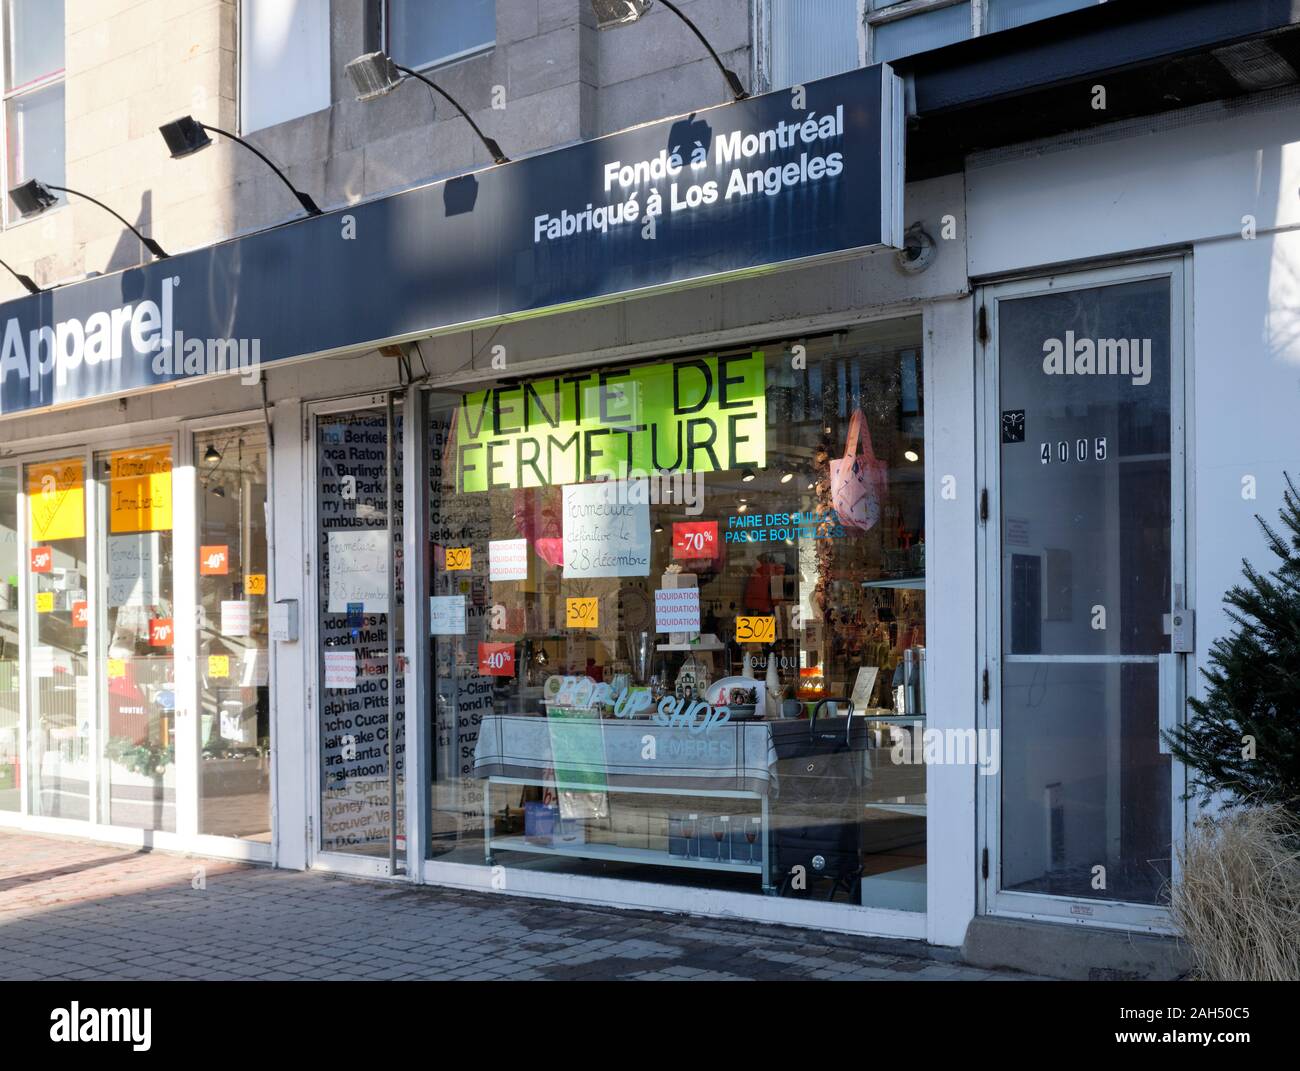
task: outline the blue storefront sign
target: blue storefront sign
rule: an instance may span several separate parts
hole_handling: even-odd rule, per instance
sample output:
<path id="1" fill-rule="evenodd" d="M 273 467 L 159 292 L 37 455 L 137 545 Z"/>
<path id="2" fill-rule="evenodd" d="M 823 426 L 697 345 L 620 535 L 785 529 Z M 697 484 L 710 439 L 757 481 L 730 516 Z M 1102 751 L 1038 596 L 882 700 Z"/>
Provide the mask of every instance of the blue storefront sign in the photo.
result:
<path id="1" fill-rule="evenodd" d="M 901 233 L 902 111 L 898 78 L 879 64 L 798 87 L 716 107 L 327 213 L 108 276 L 90 279 L 0 305 L 0 414 L 11 414 L 137 390 L 227 371 L 244 372 L 290 358 L 345 350 L 650 291 L 774 269 L 784 264 L 899 244 Z"/>

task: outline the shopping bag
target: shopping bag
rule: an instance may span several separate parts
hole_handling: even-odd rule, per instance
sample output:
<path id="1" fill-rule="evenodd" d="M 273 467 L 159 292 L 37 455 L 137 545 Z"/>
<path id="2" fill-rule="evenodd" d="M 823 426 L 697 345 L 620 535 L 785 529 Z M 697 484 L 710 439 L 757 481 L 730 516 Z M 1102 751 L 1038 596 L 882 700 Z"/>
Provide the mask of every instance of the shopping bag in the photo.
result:
<path id="1" fill-rule="evenodd" d="M 865 414 L 858 408 L 851 418 L 844 456 L 829 462 L 832 503 L 843 527 L 869 530 L 879 521 L 888 483 L 888 464 L 875 457 Z"/>

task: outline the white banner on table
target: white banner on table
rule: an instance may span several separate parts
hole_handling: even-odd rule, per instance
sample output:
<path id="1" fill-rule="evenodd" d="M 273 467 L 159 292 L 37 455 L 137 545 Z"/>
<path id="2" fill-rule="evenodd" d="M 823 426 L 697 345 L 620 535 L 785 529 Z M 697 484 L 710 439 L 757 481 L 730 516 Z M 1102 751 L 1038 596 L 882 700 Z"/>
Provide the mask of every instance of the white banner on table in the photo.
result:
<path id="1" fill-rule="evenodd" d="M 528 575 L 529 551 L 527 539 L 518 539 L 489 541 L 489 580 L 494 581 L 505 581 L 526 580 Z"/>
<path id="2" fill-rule="evenodd" d="M 563 486 L 563 577 L 570 578 L 648 576 L 650 569 L 650 526 L 647 481 L 609 481 Z"/>
<path id="3" fill-rule="evenodd" d="M 351 649 L 342 650 L 330 649 L 324 651 L 325 689 L 354 690 L 356 686 L 357 665 L 356 652 Z"/>
<path id="4" fill-rule="evenodd" d="M 672 633 L 677 632 L 696 633 L 700 632 L 700 611 L 699 590 L 696 586 L 676 589 L 661 589 L 655 591 L 655 609 L 656 633 Z"/>
<path id="5" fill-rule="evenodd" d="M 466 623 L 465 596 L 461 595 L 430 596 L 430 630 L 432 635 L 465 635 L 467 630 Z"/>
<path id="6" fill-rule="evenodd" d="M 347 613 L 351 604 L 361 603 L 366 614 L 385 614 L 389 611 L 387 598 L 389 558 L 388 534 L 386 529 L 341 532 L 331 531 L 328 535 L 328 613 Z"/>

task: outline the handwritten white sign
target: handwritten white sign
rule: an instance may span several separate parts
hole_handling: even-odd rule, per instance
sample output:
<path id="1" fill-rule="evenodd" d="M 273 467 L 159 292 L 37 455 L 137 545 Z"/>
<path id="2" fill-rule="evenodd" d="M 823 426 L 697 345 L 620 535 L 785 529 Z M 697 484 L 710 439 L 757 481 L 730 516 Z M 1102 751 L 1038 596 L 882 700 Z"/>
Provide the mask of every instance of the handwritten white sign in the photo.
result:
<path id="1" fill-rule="evenodd" d="M 563 489 L 563 524 L 564 578 L 648 576 L 650 569 L 650 534 L 649 507 L 646 481 L 605 481 L 586 484 L 566 485 Z"/>
<path id="2" fill-rule="evenodd" d="M 387 598 L 389 558 L 388 534 L 386 529 L 341 532 L 331 531 L 328 535 L 329 574 L 328 593 L 328 613 L 347 613 L 351 604 L 361 603 L 366 614 L 388 614 Z"/>
<path id="3" fill-rule="evenodd" d="M 120 535 L 111 535 L 107 537 L 108 602 L 111 607 L 131 606 L 136 607 L 158 605 L 160 589 L 160 568 L 157 531 Z"/>

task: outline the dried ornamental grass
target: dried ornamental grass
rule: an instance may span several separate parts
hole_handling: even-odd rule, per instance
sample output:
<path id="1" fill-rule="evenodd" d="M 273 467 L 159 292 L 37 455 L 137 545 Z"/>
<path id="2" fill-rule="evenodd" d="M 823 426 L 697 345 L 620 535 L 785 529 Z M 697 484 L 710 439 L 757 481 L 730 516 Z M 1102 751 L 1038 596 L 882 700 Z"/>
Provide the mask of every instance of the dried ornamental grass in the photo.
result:
<path id="1" fill-rule="evenodd" d="M 1300 829 L 1295 818 L 1275 806 L 1238 809 L 1218 819 L 1200 819 L 1179 854 L 1183 879 L 1172 891 L 1172 914 L 1194 956 L 1197 977 L 1206 980 L 1300 980 Z"/>

